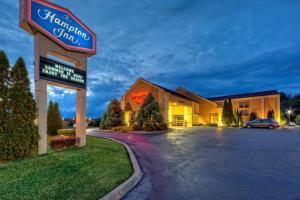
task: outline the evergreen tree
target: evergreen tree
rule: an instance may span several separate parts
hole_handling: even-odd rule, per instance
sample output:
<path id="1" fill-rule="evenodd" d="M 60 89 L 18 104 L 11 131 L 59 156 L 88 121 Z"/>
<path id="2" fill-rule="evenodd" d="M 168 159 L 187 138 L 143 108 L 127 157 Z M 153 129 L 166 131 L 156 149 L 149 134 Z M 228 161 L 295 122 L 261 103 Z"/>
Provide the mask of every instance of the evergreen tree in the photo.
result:
<path id="1" fill-rule="evenodd" d="M 1 155 L 0 159 L 9 160 L 18 158 L 36 153 L 37 149 L 38 137 L 39 139 L 37 128 L 34 123 L 36 115 L 36 105 L 32 95 L 30 91 L 30 82 L 24 60 L 21 58 L 19 58 L 13 67 L 10 73 L 10 86 L 7 93 L 7 99 L 8 103 L 6 108 L 7 120 L 0 128 L 6 131 L 6 135 L 1 138 L 0 140 L 5 139 L 4 149 L 0 149 Z M 3 147 L 2 143 L 0 146 Z"/>
<path id="2" fill-rule="evenodd" d="M 298 114 L 295 119 L 295 123 L 298 125 L 300 125 L 300 114 Z"/>
<path id="3" fill-rule="evenodd" d="M 252 121 L 256 119 L 257 119 L 257 114 L 255 112 L 251 112 L 250 115 L 250 121 Z"/>
<path id="4" fill-rule="evenodd" d="M 240 124 L 238 125 L 243 126 L 244 122 L 243 123 L 242 112 L 239 112 L 239 114 Z"/>
<path id="5" fill-rule="evenodd" d="M 281 120 L 280 121 L 280 125 L 286 125 L 287 124 L 287 120 L 283 112 L 281 112 L 281 117 L 280 115 Z"/>
<path id="6" fill-rule="evenodd" d="M 163 130 L 167 128 L 167 125 L 163 122 L 163 118 L 161 113 L 160 112 L 159 104 L 156 102 L 154 96 L 150 93 L 146 98 L 139 111 L 136 121 L 136 125 L 137 129 L 141 130 L 152 131 L 159 130 Z"/>
<path id="7" fill-rule="evenodd" d="M 0 160 L 4 160 L 5 159 L 9 156 L 6 148 L 7 144 L 10 140 L 8 131 L 8 127 L 5 125 L 8 121 L 9 120 L 8 105 L 8 95 L 9 75 L 9 62 L 7 57 L 4 51 L 1 50 L 0 53 Z"/>
<path id="8" fill-rule="evenodd" d="M 53 105 L 53 102 L 50 100 L 48 108 L 47 125 L 47 131 L 49 135 L 57 135 L 57 130 L 62 128 L 62 120 L 60 115 L 58 103 L 56 101 Z"/>
<path id="9" fill-rule="evenodd" d="M 234 121 L 233 107 L 232 104 L 231 99 L 227 99 L 229 100 L 225 100 L 224 103 L 222 115 L 222 119 L 224 123 L 224 125 L 229 126 L 231 126 Z"/>
<path id="10" fill-rule="evenodd" d="M 9 76 L 9 62 L 7 57 L 4 51 L 1 50 L 0 53 L 0 127 L 2 127 L 2 126 L 8 118 L 7 113 L 8 96 Z M 0 133 L 1 135 L 1 131 L 0 129 Z"/>
<path id="11" fill-rule="evenodd" d="M 227 116 L 228 118 L 228 104 L 226 99 L 224 102 L 222 113 L 222 120 L 224 125 L 226 125 L 228 121 Z"/>
<path id="12" fill-rule="evenodd" d="M 100 128 L 103 129 L 109 129 L 112 127 L 122 126 L 125 124 L 124 121 L 124 113 L 122 109 L 121 108 L 121 103 L 116 99 L 112 99 L 114 100 L 111 100 L 107 108 L 107 110 L 103 115 L 100 125 Z"/>
<path id="13" fill-rule="evenodd" d="M 47 131 L 48 135 L 56 135 L 55 133 L 55 129 L 53 123 L 54 125 L 54 119 L 55 121 L 54 114 L 54 106 L 52 101 L 51 99 L 48 106 L 47 121 Z"/>
<path id="14" fill-rule="evenodd" d="M 235 125 L 240 126 L 242 125 L 242 117 L 241 112 L 237 109 L 234 113 L 234 123 Z"/>
<path id="15" fill-rule="evenodd" d="M 267 114 L 267 118 L 274 119 L 275 118 L 274 111 L 275 110 L 269 110 Z"/>
<path id="16" fill-rule="evenodd" d="M 228 111 L 229 125 L 230 127 L 234 122 L 234 118 L 233 107 L 231 99 L 229 99 L 228 102 Z"/>
<path id="17" fill-rule="evenodd" d="M 57 131 L 58 130 L 62 128 L 62 120 L 61 115 L 59 110 L 59 106 L 57 102 L 55 102 L 54 105 L 53 109 L 54 111 L 54 118 L 55 122 L 54 120 L 55 127 L 56 133 Z"/>

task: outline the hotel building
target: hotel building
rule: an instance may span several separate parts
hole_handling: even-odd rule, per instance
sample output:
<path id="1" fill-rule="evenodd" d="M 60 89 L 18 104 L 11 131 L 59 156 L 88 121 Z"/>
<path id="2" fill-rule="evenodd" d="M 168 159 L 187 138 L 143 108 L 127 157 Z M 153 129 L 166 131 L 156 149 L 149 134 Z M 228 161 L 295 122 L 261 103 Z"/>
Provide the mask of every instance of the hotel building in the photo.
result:
<path id="1" fill-rule="evenodd" d="M 276 121 L 280 122 L 280 94 L 276 91 L 269 91 L 226 96 L 210 98 L 206 98 L 180 87 L 174 91 L 148 81 L 140 77 L 125 93 L 122 97 L 121 102 L 122 109 L 125 111 L 125 121 L 129 126 L 135 117 L 136 117 L 140 107 L 150 92 L 159 104 L 161 112 L 165 121 L 170 127 L 175 126 L 183 126 L 190 127 L 199 124 L 216 124 L 221 125 L 222 121 L 222 108 L 225 100 L 230 98 L 232 100 L 233 110 L 238 110 L 242 112 L 243 121 L 249 120 L 249 116 L 251 112 L 255 112 L 258 118 L 266 118 L 268 111 L 274 111 Z"/>

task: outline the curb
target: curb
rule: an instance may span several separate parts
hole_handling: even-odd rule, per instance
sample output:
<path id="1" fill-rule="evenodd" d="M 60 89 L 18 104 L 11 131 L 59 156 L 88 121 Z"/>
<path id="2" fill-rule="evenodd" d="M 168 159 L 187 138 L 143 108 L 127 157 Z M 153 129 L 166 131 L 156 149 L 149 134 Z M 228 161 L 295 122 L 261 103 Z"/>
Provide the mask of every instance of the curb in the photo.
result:
<path id="1" fill-rule="evenodd" d="M 173 129 L 166 129 L 168 130 L 158 131 L 148 131 L 150 132 L 144 131 L 130 131 L 126 132 L 126 134 L 161 134 L 166 133 L 171 130 Z M 97 132 L 104 133 L 124 133 L 124 132 L 113 131 L 109 130 L 96 130 Z"/>
<path id="2" fill-rule="evenodd" d="M 103 197 L 98 200 L 118 200 L 122 198 L 137 185 L 138 182 L 142 179 L 143 175 L 143 174 L 140 167 L 138 162 L 134 154 L 128 145 L 122 142 L 112 138 L 94 135 L 93 134 L 89 134 L 89 136 L 97 137 L 111 140 L 119 143 L 123 145 L 126 149 L 129 155 L 134 171 L 134 172 L 131 177 L 121 184 L 114 189 Z"/>

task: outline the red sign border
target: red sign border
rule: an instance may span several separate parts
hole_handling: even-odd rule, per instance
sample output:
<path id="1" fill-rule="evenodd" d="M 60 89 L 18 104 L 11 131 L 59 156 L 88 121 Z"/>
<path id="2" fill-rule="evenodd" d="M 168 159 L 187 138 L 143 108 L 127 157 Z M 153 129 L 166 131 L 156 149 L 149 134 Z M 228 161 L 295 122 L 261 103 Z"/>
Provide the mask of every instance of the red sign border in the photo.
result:
<path id="1" fill-rule="evenodd" d="M 85 52 L 89 54 L 96 54 L 96 35 L 74 15 L 71 11 L 66 8 L 59 6 L 50 2 L 43 1 L 39 0 L 27 0 L 27 12 L 26 19 L 29 24 L 36 28 L 41 32 L 50 38 L 63 47 L 68 50 L 83 52 Z M 40 26 L 38 24 L 31 20 L 31 2 L 35 2 L 52 8 L 66 13 L 72 17 L 74 19 L 92 35 L 93 35 L 93 49 L 91 50 L 84 48 L 79 47 L 75 47 L 68 45 L 64 43 L 54 36 L 46 31 Z"/>

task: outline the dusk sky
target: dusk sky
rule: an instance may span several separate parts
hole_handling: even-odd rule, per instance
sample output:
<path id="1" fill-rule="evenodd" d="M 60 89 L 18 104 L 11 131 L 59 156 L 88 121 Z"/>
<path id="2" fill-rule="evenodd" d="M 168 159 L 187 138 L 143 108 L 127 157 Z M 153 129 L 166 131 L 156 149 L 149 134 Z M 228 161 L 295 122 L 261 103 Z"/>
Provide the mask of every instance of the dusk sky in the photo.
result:
<path id="1" fill-rule="evenodd" d="M 167 0 L 86 0 L 82 1 L 74 0 L 55 0 L 51 1 L 69 9 L 91 29 L 97 34 L 97 54 L 89 59 L 88 69 L 87 117 L 100 117 L 110 99 L 120 97 L 138 77 L 143 77 L 148 80 L 171 89 L 181 86 L 206 97 L 267 90 L 276 90 L 291 94 L 300 93 L 300 0 L 294 0 Z M 6 52 L 12 65 L 20 55 L 25 59 L 33 86 L 33 76 L 34 44 L 32 35 L 19 28 L 19 0 L 0 0 L 0 48 Z M 48 86 L 48 100 L 58 101 L 63 117 L 75 117 L 75 95 L 73 91 Z"/>

